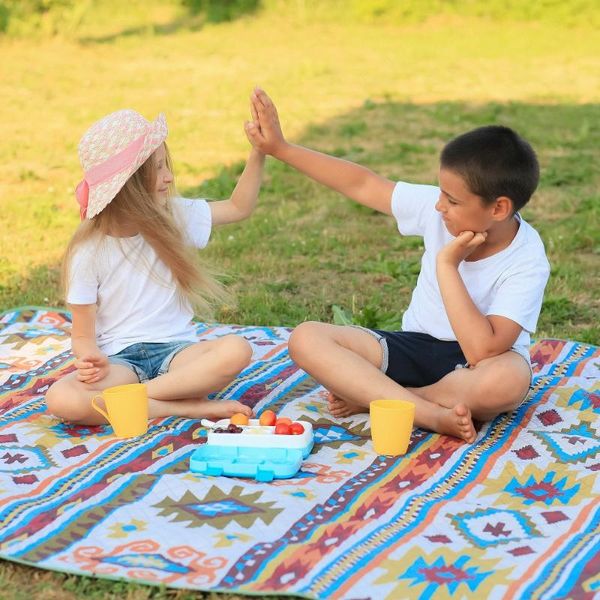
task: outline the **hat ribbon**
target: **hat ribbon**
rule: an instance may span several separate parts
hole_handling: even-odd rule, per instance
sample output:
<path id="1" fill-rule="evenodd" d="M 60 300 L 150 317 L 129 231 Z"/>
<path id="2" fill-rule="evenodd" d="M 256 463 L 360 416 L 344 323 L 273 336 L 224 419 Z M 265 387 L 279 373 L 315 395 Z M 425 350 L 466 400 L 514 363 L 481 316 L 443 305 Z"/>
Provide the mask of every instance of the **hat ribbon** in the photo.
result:
<path id="1" fill-rule="evenodd" d="M 110 158 L 86 171 L 84 178 L 77 186 L 75 191 L 75 195 L 80 208 L 80 214 L 81 220 L 85 219 L 89 200 L 89 192 L 90 186 L 94 186 L 107 181 L 120 172 L 135 162 L 144 143 L 147 134 L 143 134 L 118 153 Z"/>

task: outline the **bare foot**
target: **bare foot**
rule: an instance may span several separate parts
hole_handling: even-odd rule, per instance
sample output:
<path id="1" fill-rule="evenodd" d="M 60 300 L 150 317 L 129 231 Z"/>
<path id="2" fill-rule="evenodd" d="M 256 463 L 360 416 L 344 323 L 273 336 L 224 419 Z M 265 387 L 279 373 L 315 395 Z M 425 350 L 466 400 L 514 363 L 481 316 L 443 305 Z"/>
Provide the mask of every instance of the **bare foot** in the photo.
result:
<path id="1" fill-rule="evenodd" d="M 476 433 L 470 410 L 465 404 L 460 403 L 451 408 L 442 408 L 439 420 L 439 426 L 436 431 L 456 437 L 460 438 L 468 443 L 472 443 L 476 437 Z"/>
<path id="2" fill-rule="evenodd" d="M 234 414 L 241 413 L 251 417 L 253 412 L 251 408 L 237 401 L 229 400 L 201 400 L 195 402 L 195 414 L 190 416 L 195 417 L 215 419 L 226 418 L 230 417 Z"/>
<path id="3" fill-rule="evenodd" d="M 169 401 L 157 402 L 155 411 L 152 403 L 150 403 L 150 418 L 169 416 L 177 416 L 197 419 L 206 418 L 214 420 L 231 417 L 233 414 L 242 413 L 250 417 L 254 414 L 251 408 L 237 401 L 229 400 L 210 400 L 205 399 L 189 399 L 174 401 Z"/>
<path id="4" fill-rule="evenodd" d="M 330 392 L 329 392 L 327 396 L 328 408 L 330 412 L 334 417 L 338 418 L 350 416 L 356 414 L 369 412 L 364 406 L 363 406 L 349 402 L 349 401 L 342 399 Z"/>

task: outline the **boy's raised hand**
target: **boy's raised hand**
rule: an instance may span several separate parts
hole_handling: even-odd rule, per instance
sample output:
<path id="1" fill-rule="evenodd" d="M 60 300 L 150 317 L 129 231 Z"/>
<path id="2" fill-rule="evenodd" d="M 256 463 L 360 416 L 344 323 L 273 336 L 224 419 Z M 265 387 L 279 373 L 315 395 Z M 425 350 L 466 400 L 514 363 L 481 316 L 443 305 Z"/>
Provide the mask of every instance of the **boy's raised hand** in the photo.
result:
<path id="1" fill-rule="evenodd" d="M 275 106 L 267 94 L 261 88 L 255 88 L 250 98 L 253 121 L 245 123 L 245 132 L 251 144 L 258 150 L 264 154 L 269 154 L 276 157 L 278 153 L 285 145 L 286 141 L 283 135 L 279 121 L 277 110 Z"/>

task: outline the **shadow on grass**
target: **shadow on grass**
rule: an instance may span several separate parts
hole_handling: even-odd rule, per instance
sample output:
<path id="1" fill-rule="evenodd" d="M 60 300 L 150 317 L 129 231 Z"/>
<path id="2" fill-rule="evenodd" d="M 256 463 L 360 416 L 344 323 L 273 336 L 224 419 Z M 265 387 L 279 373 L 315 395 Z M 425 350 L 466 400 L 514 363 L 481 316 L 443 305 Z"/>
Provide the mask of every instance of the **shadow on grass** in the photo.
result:
<path id="1" fill-rule="evenodd" d="M 425 105 L 365 102 L 362 107 L 323 123 L 310 124 L 298 142 L 364 165 L 389 178 L 437 184 L 438 155 L 445 142 L 460 133 L 485 124 L 508 124 L 530 141 L 539 154 L 542 170 L 540 187 L 522 214 L 542 235 L 553 268 L 536 336 L 563 337 L 600 345 L 600 334 L 595 315 L 599 309 L 600 201 L 596 166 L 600 154 L 594 141 L 599 135 L 600 105 L 559 105 L 545 106 L 517 103 L 472 105 L 457 103 L 436 103 Z M 274 324 L 261 319 L 278 314 L 264 308 L 269 303 L 266 291 L 270 280 L 292 282 L 293 293 L 278 293 L 279 324 L 291 326 L 304 319 L 332 320 L 332 305 L 338 305 L 353 313 L 355 322 L 369 326 L 381 326 L 406 307 L 419 270 L 412 269 L 422 252 L 414 248 L 415 238 L 402 238 L 389 228 L 389 218 L 331 194 L 283 164 L 270 161 L 257 213 L 266 215 L 257 225 L 239 225 L 231 241 L 229 233 L 216 232 L 216 244 L 206 251 L 219 263 L 240 272 L 240 322 Z M 191 197 L 225 198 L 229 195 L 244 164 L 239 162 L 198 187 L 182 190 Z M 335 281 L 337 292 L 328 295 L 325 305 L 318 306 L 309 299 L 325 282 Z M 246 306 L 246 296 L 255 294 L 257 286 L 266 290 L 260 304 L 254 296 L 253 305 Z M 250 263 L 250 257 L 268 267 L 268 273 L 255 272 Z M 252 275 L 245 281 L 247 267 Z"/>
<path id="2" fill-rule="evenodd" d="M 502 123 L 515 129 L 530 141 L 540 156 L 542 176 L 539 190 L 523 212 L 526 219 L 542 234 L 553 269 L 536 337 L 553 336 L 600 344 L 600 333 L 596 321 L 599 305 L 600 211 L 598 161 L 600 152 L 595 142 L 600 136 L 600 105 L 536 105 L 520 103 L 491 103 L 478 105 L 444 102 L 421 104 L 367 101 L 359 108 L 321 123 L 312 123 L 295 141 L 362 164 L 389 178 L 435 184 L 439 153 L 445 142 L 459 133 L 484 124 Z M 258 207 L 250 221 L 217 229 L 203 257 L 232 276 L 239 304 L 236 310 L 218 315 L 224 322 L 292 326 L 305 319 L 331 321 L 334 304 L 372 324 L 387 322 L 405 309 L 416 280 L 421 251 L 418 238 L 401 238 L 388 218 L 338 196 L 274 160 L 269 160 Z M 52 264 L 33 268 L 26 277 L 2 282 L 0 289 L 0 309 L 20 305 L 59 305 L 58 265 Z M 199 186 L 181 190 L 187 197 L 228 198 L 243 168 L 243 162 L 223 168 L 218 175 Z M 285 128 L 286 114 L 280 115 Z"/>
<path id="3" fill-rule="evenodd" d="M 113 34 L 102 36 L 90 36 L 78 38 L 81 44 L 102 44 L 111 43 L 119 39 L 147 34 L 159 36 L 170 36 L 183 30 L 188 31 L 200 31 L 206 23 L 218 23 L 231 22 L 248 15 L 255 14 L 261 7 L 261 0 L 185 0 L 181 3 L 188 9 L 185 15 L 165 24 L 153 24 L 145 26 L 129 28 Z"/>

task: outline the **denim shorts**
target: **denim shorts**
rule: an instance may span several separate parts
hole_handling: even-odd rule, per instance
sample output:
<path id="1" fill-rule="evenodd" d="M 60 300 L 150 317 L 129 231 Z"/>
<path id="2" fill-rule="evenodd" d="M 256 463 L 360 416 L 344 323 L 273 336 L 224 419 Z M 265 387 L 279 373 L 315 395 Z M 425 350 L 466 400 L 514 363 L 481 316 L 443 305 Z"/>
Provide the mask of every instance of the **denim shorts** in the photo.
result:
<path id="1" fill-rule="evenodd" d="M 400 385 L 407 387 L 423 387 L 435 383 L 452 371 L 458 368 L 468 367 L 468 363 L 457 341 L 443 341 L 424 333 L 402 331 L 394 332 L 363 329 L 374 336 L 379 342 L 383 351 L 383 357 L 381 371 Z"/>
<path id="2" fill-rule="evenodd" d="M 119 364 L 125 366 L 134 371 L 141 383 L 143 383 L 158 376 L 165 374 L 168 370 L 171 362 L 175 355 L 184 349 L 194 344 L 194 342 L 188 341 L 175 341 L 163 343 L 137 343 L 129 346 L 117 353 L 109 357 L 110 364 Z"/>

